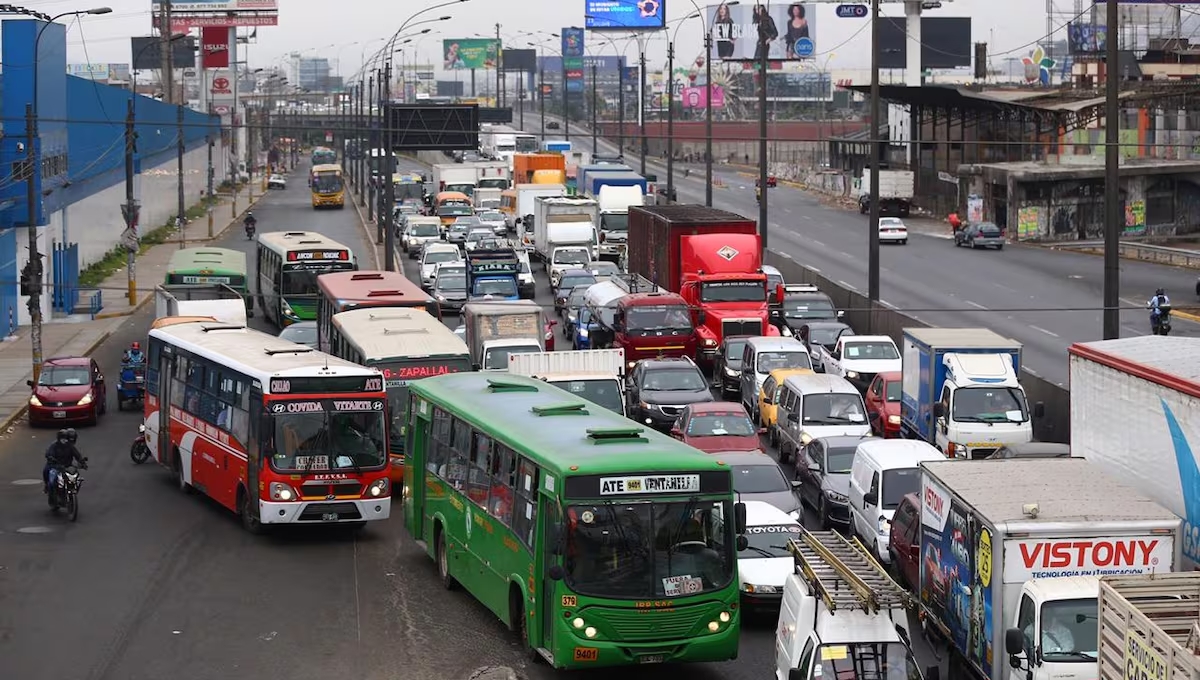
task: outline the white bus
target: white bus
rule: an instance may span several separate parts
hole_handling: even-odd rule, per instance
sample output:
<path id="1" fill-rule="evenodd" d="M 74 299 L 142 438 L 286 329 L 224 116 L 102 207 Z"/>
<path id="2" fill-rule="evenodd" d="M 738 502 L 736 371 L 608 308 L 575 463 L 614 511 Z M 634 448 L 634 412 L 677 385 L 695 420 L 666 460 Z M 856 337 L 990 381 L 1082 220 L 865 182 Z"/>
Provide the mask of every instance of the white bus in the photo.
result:
<path id="1" fill-rule="evenodd" d="M 361 523 L 390 517 L 391 485 L 387 468 L 388 421 L 382 373 L 255 330 L 202 317 L 166 317 L 155 320 L 149 333 L 145 408 L 146 441 L 156 461 L 173 471 L 181 491 L 199 490 L 242 517 L 244 527 L 255 533 L 267 524 L 298 523 Z"/>
<path id="2" fill-rule="evenodd" d="M 398 475 L 402 478 L 404 436 L 408 402 L 408 383 L 413 380 L 471 370 L 472 365 L 468 348 L 464 341 L 435 317 L 420 309 L 396 307 L 375 307 L 345 311 L 333 315 L 330 333 L 330 352 L 343 359 L 380 371 L 384 377 L 391 418 L 391 439 L 389 450 L 393 468 L 393 482 L 399 482 Z"/>
<path id="3" fill-rule="evenodd" d="M 266 318 L 281 328 L 301 320 L 316 320 L 319 295 L 317 277 L 324 273 L 357 269 L 356 258 L 349 247 L 314 232 L 295 231 L 291 232 L 264 232 L 257 235 L 256 274 L 256 296 Z"/>

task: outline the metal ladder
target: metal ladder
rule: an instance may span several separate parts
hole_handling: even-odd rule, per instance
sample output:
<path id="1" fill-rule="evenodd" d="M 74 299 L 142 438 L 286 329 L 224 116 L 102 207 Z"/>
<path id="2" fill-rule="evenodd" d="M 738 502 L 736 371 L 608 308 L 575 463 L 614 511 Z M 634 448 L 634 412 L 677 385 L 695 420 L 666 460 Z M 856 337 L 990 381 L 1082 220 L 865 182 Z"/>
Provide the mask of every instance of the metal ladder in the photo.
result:
<path id="1" fill-rule="evenodd" d="M 910 608 L 916 604 L 911 595 L 895 582 L 857 539 L 848 540 L 836 531 L 812 531 L 804 528 L 799 538 L 788 540 L 787 548 L 795 560 L 797 572 L 822 599 L 829 611 L 834 612 L 840 609 L 860 609 L 869 613 L 873 613 L 898 607 Z"/>

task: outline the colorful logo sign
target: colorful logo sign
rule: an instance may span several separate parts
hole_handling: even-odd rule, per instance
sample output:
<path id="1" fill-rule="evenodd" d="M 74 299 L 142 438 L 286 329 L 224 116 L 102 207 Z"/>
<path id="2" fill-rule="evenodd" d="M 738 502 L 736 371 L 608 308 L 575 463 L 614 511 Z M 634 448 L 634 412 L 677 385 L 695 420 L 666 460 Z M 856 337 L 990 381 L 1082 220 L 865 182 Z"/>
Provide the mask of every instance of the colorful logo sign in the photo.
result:
<path id="1" fill-rule="evenodd" d="M 500 41 L 493 39 L 480 39 L 469 38 L 465 39 L 448 39 L 443 41 L 443 70 L 457 70 L 496 69 L 499 63 Z"/>
<path id="2" fill-rule="evenodd" d="M 1037 82 L 1044 86 L 1050 85 L 1051 73 L 1057 62 L 1048 56 L 1041 46 L 1036 46 L 1029 55 L 1022 58 L 1022 62 L 1025 66 L 1025 73 L 1026 81 L 1030 83 Z"/>

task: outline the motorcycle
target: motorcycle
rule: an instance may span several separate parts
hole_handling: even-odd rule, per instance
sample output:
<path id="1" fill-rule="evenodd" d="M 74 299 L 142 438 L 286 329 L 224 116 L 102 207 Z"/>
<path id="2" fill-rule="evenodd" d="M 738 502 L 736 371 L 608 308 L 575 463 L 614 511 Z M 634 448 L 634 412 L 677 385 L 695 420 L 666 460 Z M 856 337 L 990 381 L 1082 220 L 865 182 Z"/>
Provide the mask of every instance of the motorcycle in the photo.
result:
<path id="1" fill-rule="evenodd" d="M 52 512 L 55 512 L 61 508 L 65 509 L 69 520 L 73 522 L 77 520 L 79 511 L 78 495 L 83 479 L 78 468 L 74 466 L 68 466 L 56 469 L 55 480 L 48 494 L 48 502 Z M 83 457 L 84 469 L 88 459 Z"/>
<path id="2" fill-rule="evenodd" d="M 1151 318 L 1151 325 L 1152 335 L 1159 335 L 1166 336 L 1170 333 L 1172 328 L 1170 320 L 1170 310 L 1167 308 L 1160 308 L 1158 315 Z"/>
<path id="3" fill-rule="evenodd" d="M 256 222 L 245 222 L 245 232 L 248 240 L 253 240 L 256 230 Z"/>
<path id="4" fill-rule="evenodd" d="M 145 433 L 146 429 L 144 423 L 139 426 L 139 434 L 132 443 L 130 451 L 131 460 L 136 464 L 143 463 L 150 458 L 151 452 L 148 446 Z"/>

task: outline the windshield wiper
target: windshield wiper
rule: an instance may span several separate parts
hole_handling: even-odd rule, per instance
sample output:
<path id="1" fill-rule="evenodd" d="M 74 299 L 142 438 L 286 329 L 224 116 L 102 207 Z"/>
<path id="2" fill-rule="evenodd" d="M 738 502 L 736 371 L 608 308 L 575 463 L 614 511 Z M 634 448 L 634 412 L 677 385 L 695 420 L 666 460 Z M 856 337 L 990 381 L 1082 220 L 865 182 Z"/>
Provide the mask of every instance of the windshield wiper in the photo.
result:
<path id="1" fill-rule="evenodd" d="M 766 549 L 752 545 L 748 545 L 747 549 L 756 551 L 764 557 L 769 558 L 774 558 L 785 557 L 788 555 L 781 555 L 775 554 Z M 772 546 L 769 548 L 778 549 L 786 549 L 780 546 Z"/>

